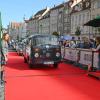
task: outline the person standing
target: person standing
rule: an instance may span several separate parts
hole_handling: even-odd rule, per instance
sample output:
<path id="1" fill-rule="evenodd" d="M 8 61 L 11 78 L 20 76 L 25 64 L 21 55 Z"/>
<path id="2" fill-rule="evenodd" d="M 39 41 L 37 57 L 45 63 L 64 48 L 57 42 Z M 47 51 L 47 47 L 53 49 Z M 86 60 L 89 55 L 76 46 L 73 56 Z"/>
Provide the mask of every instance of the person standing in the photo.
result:
<path id="1" fill-rule="evenodd" d="M 95 52 L 98 52 L 98 66 L 100 71 L 100 37 L 96 37 L 96 48 L 94 49 L 95 48 L 91 49 Z"/>
<path id="2" fill-rule="evenodd" d="M 0 75 L 1 81 L 1 83 L 2 85 L 5 81 L 3 79 L 4 67 L 6 64 L 8 60 L 8 46 L 9 38 L 9 34 L 8 33 L 4 33 L 2 37 L 1 43 L 0 54 L 1 58 L 0 59 L 0 65 L 1 63 L 0 69 L 1 77 Z"/>

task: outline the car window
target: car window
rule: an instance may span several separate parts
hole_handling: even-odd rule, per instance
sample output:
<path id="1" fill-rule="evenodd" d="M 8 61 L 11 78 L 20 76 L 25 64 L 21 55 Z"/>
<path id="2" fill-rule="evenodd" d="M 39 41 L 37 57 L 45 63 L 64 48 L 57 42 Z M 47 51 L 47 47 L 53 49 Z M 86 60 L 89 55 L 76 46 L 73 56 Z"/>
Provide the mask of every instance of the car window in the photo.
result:
<path id="1" fill-rule="evenodd" d="M 38 37 L 34 40 L 36 41 L 36 45 L 51 44 L 52 45 L 58 45 L 58 38 L 54 36 L 40 36 L 42 37 Z"/>

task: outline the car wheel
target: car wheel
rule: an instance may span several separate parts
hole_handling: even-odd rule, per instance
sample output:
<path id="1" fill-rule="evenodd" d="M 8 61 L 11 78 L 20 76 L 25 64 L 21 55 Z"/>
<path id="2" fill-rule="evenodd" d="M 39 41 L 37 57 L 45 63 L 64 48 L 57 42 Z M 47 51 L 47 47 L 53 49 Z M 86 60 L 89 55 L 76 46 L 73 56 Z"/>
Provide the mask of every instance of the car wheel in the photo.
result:
<path id="1" fill-rule="evenodd" d="M 54 65 L 54 68 L 58 68 L 58 64 L 56 62 Z"/>

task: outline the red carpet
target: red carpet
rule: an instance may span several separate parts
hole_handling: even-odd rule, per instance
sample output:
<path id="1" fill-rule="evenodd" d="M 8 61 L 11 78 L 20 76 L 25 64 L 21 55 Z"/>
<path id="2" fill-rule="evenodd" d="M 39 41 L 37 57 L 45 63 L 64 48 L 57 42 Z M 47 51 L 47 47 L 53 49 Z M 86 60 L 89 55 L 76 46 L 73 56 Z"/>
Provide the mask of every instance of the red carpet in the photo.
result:
<path id="1" fill-rule="evenodd" d="M 41 66 L 39 68 L 31 70 L 29 69 L 27 64 L 24 63 L 23 59 L 24 58 L 16 55 L 18 54 L 14 53 L 10 53 L 9 56 L 9 61 L 7 66 L 5 69 L 5 78 L 7 82 L 6 84 L 5 95 L 5 100 L 100 100 L 100 81 L 97 80 L 93 78 L 88 77 L 85 71 L 82 70 L 72 65 L 62 63 L 60 64 L 58 69 L 55 69 L 51 67 L 46 67 L 48 68 Z"/>

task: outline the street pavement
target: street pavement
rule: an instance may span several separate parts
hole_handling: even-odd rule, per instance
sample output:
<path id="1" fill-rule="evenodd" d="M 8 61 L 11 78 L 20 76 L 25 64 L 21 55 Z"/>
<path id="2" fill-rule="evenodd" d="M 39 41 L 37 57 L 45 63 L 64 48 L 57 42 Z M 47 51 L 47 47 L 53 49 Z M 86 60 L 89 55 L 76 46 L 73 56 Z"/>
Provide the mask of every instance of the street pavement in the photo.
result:
<path id="1" fill-rule="evenodd" d="M 0 82 L 0 100 L 4 100 L 5 94 L 4 96 L 5 92 L 5 88 L 4 90 L 5 86 L 4 88 L 5 85 L 3 85 L 5 84 L 1 85 L 1 79 Z M 11 48 L 9 48 L 9 52 L 11 51 L 15 51 Z"/>
<path id="2" fill-rule="evenodd" d="M 0 83 L 0 100 L 4 100 L 4 91 L 5 93 L 4 89 L 4 85 L 1 85 Z"/>

